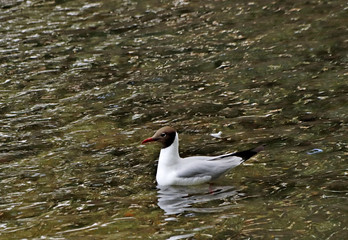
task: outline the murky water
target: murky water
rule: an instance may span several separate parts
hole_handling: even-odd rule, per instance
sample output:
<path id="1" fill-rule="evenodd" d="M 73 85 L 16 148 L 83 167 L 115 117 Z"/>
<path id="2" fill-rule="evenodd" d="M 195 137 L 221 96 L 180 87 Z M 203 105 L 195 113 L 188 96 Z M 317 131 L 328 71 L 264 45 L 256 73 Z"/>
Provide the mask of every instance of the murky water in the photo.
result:
<path id="1" fill-rule="evenodd" d="M 175 239 L 344 239 L 347 234 L 347 89 L 348 69 L 347 1 L 222 1 L 75 1 L 62 0 L 50 1 L 9 0 L 0 2 L 0 115 L 0 239 L 82 239 Z M 174 126 L 180 134 L 182 156 L 201 154 L 212 155 L 246 149 L 260 143 L 267 143 L 267 149 L 252 160 L 237 168 L 214 186 L 178 187 L 157 187 L 155 182 L 156 160 L 159 150 L 158 146 L 141 146 L 140 142 L 164 124 Z M 209 135 L 220 131 L 222 138 L 214 138 Z"/>

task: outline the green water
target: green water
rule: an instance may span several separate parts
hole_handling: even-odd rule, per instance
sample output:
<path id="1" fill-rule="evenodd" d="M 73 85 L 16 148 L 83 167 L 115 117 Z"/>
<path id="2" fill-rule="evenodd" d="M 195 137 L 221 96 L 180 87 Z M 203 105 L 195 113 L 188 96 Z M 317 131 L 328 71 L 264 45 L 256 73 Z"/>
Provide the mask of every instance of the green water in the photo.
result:
<path id="1" fill-rule="evenodd" d="M 348 35 L 347 26 L 348 6 L 346 1 L 189 1 L 71 1 L 67 0 L 45 1 L 0 1 L 0 239 L 121 239 L 345 239 L 347 234 L 347 125 Z M 192 187 L 156 187 L 155 176 L 159 145 L 143 146 L 139 143 L 165 124 L 175 127 L 180 135 L 181 156 L 214 155 L 246 149 L 265 142 L 268 148 L 256 157 L 228 173 L 225 178 L 211 187 L 207 185 Z M 223 137 L 215 139 L 209 135 L 220 131 Z M 315 154 L 308 154 L 314 149 L 323 150 Z"/>

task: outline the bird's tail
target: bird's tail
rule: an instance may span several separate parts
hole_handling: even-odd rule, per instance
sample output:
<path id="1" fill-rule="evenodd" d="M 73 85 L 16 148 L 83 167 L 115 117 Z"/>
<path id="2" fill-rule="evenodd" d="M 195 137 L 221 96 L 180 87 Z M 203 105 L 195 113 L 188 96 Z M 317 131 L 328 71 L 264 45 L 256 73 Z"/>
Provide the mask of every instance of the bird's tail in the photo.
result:
<path id="1" fill-rule="evenodd" d="M 265 147 L 265 144 L 264 144 L 262 145 L 261 145 L 255 148 L 247 150 L 234 153 L 231 155 L 234 156 L 241 157 L 243 160 L 243 162 L 247 160 L 261 151 L 263 151 Z"/>

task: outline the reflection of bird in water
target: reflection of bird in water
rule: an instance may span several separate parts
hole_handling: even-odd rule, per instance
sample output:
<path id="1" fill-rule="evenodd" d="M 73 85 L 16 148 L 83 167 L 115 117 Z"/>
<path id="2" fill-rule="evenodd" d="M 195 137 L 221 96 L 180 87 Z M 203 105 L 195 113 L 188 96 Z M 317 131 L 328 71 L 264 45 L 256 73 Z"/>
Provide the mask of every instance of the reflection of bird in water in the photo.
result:
<path id="1" fill-rule="evenodd" d="M 233 186 L 211 186 L 207 184 L 196 186 L 158 186 L 158 206 L 168 215 L 173 214 L 177 214 L 185 212 L 198 212 L 202 213 L 211 212 L 220 212 L 232 206 L 229 203 L 216 206 L 215 202 L 213 207 L 210 202 L 216 200 L 224 200 L 228 198 L 236 198 L 240 197 L 240 195 Z"/>
<path id="2" fill-rule="evenodd" d="M 156 132 L 152 137 L 145 139 L 142 143 L 144 143 L 156 141 L 162 143 L 162 148 L 160 152 L 156 178 L 159 185 L 195 185 L 209 182 L 216 179 L 229 170 L 239 165 L 256 154 L 264 149 L 264 145 L 248 150 L 234 153 L 211 157 L 209 156 L 199 156 L 183 158 L 179 157 L 179 141 L 177 132 L 172 127 L 163 127 Z"/>

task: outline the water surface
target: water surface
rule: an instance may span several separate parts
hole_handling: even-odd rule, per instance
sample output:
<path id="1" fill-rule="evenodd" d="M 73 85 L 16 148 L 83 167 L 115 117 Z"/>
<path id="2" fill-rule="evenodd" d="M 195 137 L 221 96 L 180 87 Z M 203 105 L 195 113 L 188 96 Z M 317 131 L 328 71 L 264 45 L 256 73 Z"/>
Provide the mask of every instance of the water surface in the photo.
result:
<path id="1" fill-rule="evenodd" d="M 0 2 L 0 221 L 0 239 L 99 239 L 319 239 L 344 239 L 347 233 L 347 25 L 347 1 L 310 1 L 293 3 L 288 1 L 169 1 L 36 1 L 13 0 Z M 256 157 L 228 173 L 224 179 L 212 186 L 180 187 L 158 187 L 155 182 L 156 162 L 160 146 L 153 145 L 141 146 L 139 142 L 164 125 L 170 125 L 179 130 L 182 156 L 217 154 L 247 149 L 261 143 L 267 143 L 267 149 Z M 214 138 L 209 134 L 220 132 L 222 138 Z"/>

